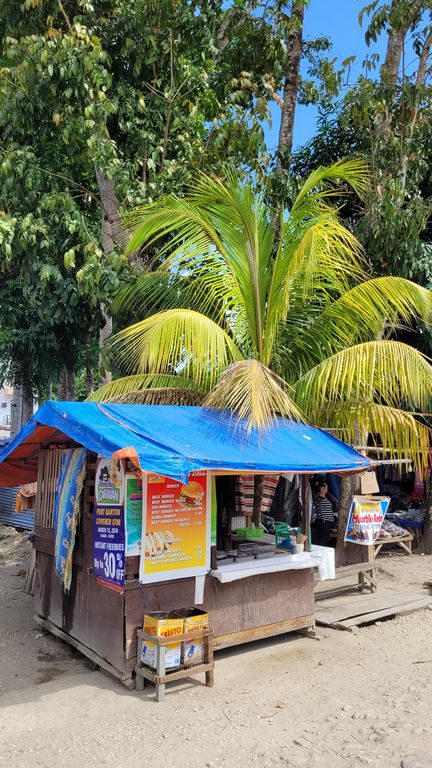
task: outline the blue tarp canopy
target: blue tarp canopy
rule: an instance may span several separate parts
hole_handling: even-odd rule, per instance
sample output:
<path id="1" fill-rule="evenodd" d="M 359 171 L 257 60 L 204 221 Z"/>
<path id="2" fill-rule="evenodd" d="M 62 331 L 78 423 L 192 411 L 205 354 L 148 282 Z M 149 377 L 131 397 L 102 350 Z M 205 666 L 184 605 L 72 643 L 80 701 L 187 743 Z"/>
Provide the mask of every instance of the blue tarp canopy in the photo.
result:
<path id="1" fill-rule="evenodd" d="M 120 458 L 129 458 L 144 471 L 161 474 L 185 482 L 190 472 L 197 470 L 223 470 L 235 473 L 250 472 L 283 473 L 320 473 L 368 470 L 372 463 L 353 449 L 328 433 L 315 427 L 280 420 L 262 435 L 253 429 L 250 433 L 245 425 L 221 413 L 198 407 L 150 405 L 134 405 L 63 402 L 47 401 L 8 446 L 0 452 L 0 486 L 12 486 L 37 480 L 37 459 L 40 451 L 51 446 L 81 445 L 107 458 L 115 455 Z"/>

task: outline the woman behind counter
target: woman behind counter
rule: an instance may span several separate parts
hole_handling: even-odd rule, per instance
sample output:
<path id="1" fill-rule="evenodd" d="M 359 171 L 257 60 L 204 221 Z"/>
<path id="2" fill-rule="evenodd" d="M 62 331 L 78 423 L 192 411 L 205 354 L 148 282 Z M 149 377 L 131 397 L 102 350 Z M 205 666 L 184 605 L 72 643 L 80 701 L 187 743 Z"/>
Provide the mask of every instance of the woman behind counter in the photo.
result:
<path id="1" fill-rule="evenodd" d="M 331 530 L 335 527 L 336 516 L 334 512 L 332 503 L 328 497 L 328 484 L 324 481 L 320 481 L 317 486 L 317 491 L 313 498 L 313 504 L 316 515 L 317 531 L 317 544 L 323 546 L 327 546 L 328 544 Z"/>

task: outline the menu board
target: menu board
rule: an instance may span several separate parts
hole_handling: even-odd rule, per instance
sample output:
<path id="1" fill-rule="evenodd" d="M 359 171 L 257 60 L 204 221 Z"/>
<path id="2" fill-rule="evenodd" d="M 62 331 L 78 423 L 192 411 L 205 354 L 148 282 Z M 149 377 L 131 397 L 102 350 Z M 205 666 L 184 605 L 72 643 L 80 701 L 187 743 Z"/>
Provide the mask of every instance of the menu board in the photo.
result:
<path id="1" fill-rule="evenodd" d="M 149 475 L 143 479 L 143 507 L 140 566 L 140 582 L 145 583 L 169 580 L 181 577 L 204 575 L 209 570 L 211 496 L 210 479 L 207 472 L 191 472 L 187 486 L 161 475 Z"/>
<path id="2" fill-rule="evenodd" d="M 102 458 L 97 461 L 95 487 L 95 503 L 93 513 L 93 571 L 98 581 L 113 590 L 122 591 L 124 583 L 125 561 L 124 491 L 124 466 L 121 460 L 106 460 Z"/>

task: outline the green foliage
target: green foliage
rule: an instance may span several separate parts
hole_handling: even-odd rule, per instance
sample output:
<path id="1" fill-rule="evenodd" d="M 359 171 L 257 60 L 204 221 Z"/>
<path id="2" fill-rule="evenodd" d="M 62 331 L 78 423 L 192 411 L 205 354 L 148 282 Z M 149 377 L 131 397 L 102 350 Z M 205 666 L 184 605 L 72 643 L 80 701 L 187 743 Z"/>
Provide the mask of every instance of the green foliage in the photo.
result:
<path id="1" fill-rule="evenodd" d="M 4 0 L 0 9 L 0 241 L 0 266 L 3 276 L 0 324 L 8 340 L 0 351 L 1 355 L 15 355 L 15 331 L 23 332 L 22 323 L 8 308 L 8 292 L 28 308 L 28 332 L 32 338 L 26 353 L 16 350 L 17 360 L 27 359 L 26 372 L 35 388 L 57 379 L 64 364 L 75 371 L 96 337 L 102 321 L 99 306 L 109 306 L 122 281 L 138 269 L 127 264 L 115 244 L 102 250 L 101 213 L 96 168 L 115 183 L 115 193 L 122 209 L 182 190 L 199 168 L 221 171 L 226 163 L 245 169 L 261 170 L 267 165 L 262 121 L 268 118 L 268 100 L 274 97 L 269 81 L 281 46 L 276 35 L 270 48 L 259 45 L 250 82 L 243 79 L 238 56 L 248 36 L 257 42 L 263 22 L 240 2 L 236 8 L 235 24 L 229 25 L 230 41 L 221 53 L 215 44 L 226 11 L 215 1 L 163 0 L 97 0 L 93 3 L 73 0 L 27 0 L 21 8 L 14 0 Z M 109 223 L 121 243 L 123 232 L 115 216 Z M 274 39 L 273 30 L 266 25 L 267 40 Z M 64 356 L 51 352 L 64 347 Z M 68 348 L 64 339 L 75 341 Z"/>
<path id="2" fill-rule="evenodd" d="M 428 287 L 432 287 L 432 268 L 430 258 L 430 240 L 429 221 L 431 210 L 431 188 L 429 171 L 432 158 L 432 144 L 426 116 L 430 113 L 432 105 L 430 91 L 425 89 L 421 101 L 422 116 L 416 123 L 412 137 L 407 137 L 407 115 L 412 107 L 415 90 L 409 83 L 392 96 L 392 127 L 388 138 L 380 133 L 380 126 L 388 108 L 386 90 L 366 79 L 344 99 L 336 118 L 322 118 L 317 132 L 311 142 L 294 156 L 292 170 L 296 176 L 303 177 L 318 163 L 329 163 L 355 153 L 369 157 L 372 176 L 371 193 L 363 204 L 357 201 L 344 209 L 344 215 L 351 220 L 355 232 L 364 246 L 376 274 L 398 274 Z M 406 155 L 407 159 L 406 169 L 401 168 L 401 159 Z"/>
<path id="3" fill-rule="evenodd" d="M 116 334 L 109 345 L 123 378 L 95 393 L 93 400 L 107 400 L 130 392 L 144 400 L 145 390 L 167 389 L 171 403 L 173 386 L 180 402 L 182 390 L 200 390 L 209 405 L 233 412 L 250 424 L 266 430 L 276 413 L 341 430 L 342 437 L 353 442 L 356 430 L 370 435 L 392 455 L 414 457 L 421 465 L 428 450 L 429 434 L 415 413 L 427 410 L 432 393 L 432 366 L 418 351 L 387 336 L 418 317 L 428 324 L 432 317 L 432 293 L 405 279 L 390 277 L 371 279 L 364 266 L 358 242 L 338 219 L 331 202 L 344 194 L 344 185 L 350 185 L 362 198 L 370 193 L 364 163 L 354 160 L 315 170 L 304 183 L 290 209 L 283 212 L 277 226 L 263 192 L 232 176 L 225 182 L 202 175 L 187 198 L 167 197 L 158 203 L 138 209 L 126 218 L 128 227 L 133 230 L 129 246 L 131 252 L 146 246 L 158 247 L 161 264 L 156 272 L 145 275 L 120 295 L 118 304 L 147 306 L 148 316 Z"/>
<path id="4" fill-rule="evenodd" d="M 393 34 L 410 35 L 405 44 L 414 47 L 416 58 L 405 71 L 403 58 L 400 64 L 400 77 L 390 84 L 384 63 L 378 80 L 369 79 L 369 70 L 378 63 L 377 53 L 368 56 L 366 72 L 340 103 L 335 111 L 322 117 L 312 141 L 293 158 L 292 169 L 296 176 L 304 177 L 318 164 L 332 163 L 348 156 L 362 155 L 369 158 L 371 174 L 371 191 L 364 201 L 353 200 L 343 208 L 343 213 L 364 247 L 375 274 L 391 274 L 403 276 L 428 287 L 432 287 L 432 276 L 430 219 L 432 192 L 430 177 L 432 145 L 429 127 L 432 110 L 432 95 L 427 79 L 430 63 L 430 0 L 401 0 L 392 3 L 372 2 L 360 13 L 360 23 L 368 15 L 367 43 L 375 42 L 379 34 L 387 33 L 389 46 Z M 423 55 L 425 70 L 421 70 Z"/>

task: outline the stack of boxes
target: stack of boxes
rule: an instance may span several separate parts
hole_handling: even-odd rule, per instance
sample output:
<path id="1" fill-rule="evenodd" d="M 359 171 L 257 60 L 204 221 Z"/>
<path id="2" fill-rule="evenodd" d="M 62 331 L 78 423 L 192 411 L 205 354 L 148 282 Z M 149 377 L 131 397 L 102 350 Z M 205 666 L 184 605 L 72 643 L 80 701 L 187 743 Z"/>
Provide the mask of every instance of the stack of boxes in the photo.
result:
<path id="1" fill-rule="evenodd" d="M 143 629 L 145 633 L 154 635 L 158 637 L 173 637 L 173 644 L 166 647 L 166 668 L 170 669 L 184 665 L 200 663 L 204 660 L 204 639 L 198 639 L 182 642 L 175 642 L 175 637 L 182 634 L 195 632 L 208 627 L 208 614 L 199 609 L 192 608 L 167 612 L 152 612 L 144 616 Z M 142 663 L 156 669 L 156 644 L 145 640 L 142 647 L 141 659 Z"/>

